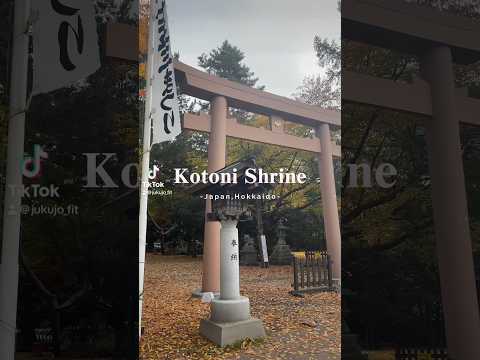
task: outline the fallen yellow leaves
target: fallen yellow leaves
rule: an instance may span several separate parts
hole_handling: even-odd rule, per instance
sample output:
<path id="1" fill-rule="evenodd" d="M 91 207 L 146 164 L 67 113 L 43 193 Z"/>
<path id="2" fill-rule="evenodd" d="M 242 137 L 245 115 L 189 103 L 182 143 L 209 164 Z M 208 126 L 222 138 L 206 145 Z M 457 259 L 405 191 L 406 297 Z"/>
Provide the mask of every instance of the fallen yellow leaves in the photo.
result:
<path id="1" fill-rule="evenodd" d="M 340 359 L 340 296 L 335 293 L 306 294 L 304 298 L 293 297 L 288 293 L 291 289 L 292 275 L 290 266 L 272 266 L 266 269 L 255 267 L 241 267 L 241 293 L 250 298 L 252 315 L 263 320 L 267 333 L 267 339 L 253 341 L 248 339 L 238 344 L 221 349 L 201 336 L 198 330 L 200 319 L 209 317 L 209 305 L 191 297 L 191 292 L 201 284 L 201 260 L 188 257 L 149 255 L 147 259 L 145 281 L 143 322 L 144 332 L 141 343 L 141 356 L 143 360 L 178 359 L 246 359 Z"/>

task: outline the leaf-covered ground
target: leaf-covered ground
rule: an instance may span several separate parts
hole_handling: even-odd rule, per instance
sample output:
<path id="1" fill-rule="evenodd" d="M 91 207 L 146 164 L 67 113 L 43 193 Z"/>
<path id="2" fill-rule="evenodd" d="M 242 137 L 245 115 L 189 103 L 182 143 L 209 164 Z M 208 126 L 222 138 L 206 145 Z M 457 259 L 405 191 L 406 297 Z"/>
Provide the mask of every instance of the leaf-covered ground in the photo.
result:
<path id="1" fill-rule="evenodd" d="M 141 343 L 141 359 L 146 360 L 169 359 L 287 359 L 291 360 L 314 359 L 340 359 L 340 295 L 335 293 L 306 294 L 304 298 L 295 297 L 289 294 L 292 280 L 291 266 L 272 266 L 267 269 L 256 267 L 241 267 L 241 293 L 250 298 L 252 315 L 263 320 L 268 337 L 262 341 L 245 341 L 241 344 L 223 349 L 216 346 L 200 335 L 198 330 L 200 319 L 209 317 L 209 305 L 191 297 L 192 290 L 198 288 L 201 281 L 201 258 L 152 255 L 147 256 L 145 280 L 143 320 L 144 333 Z"/>

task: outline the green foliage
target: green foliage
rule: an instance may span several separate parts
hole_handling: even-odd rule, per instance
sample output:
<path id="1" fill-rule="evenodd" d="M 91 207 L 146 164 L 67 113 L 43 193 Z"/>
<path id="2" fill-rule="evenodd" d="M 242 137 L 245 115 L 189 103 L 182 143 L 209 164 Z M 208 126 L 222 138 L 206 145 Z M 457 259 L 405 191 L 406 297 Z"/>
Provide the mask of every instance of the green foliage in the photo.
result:
<path id="1" fill-rule="evenodd" d="M 341 48 L 339 44 L 333 40 L 323 39 L 318 36 L 314 37 L 314 47 L 318 60 L 319 66 L 326 68 L 330 72 L 336 76 L 340 75 L 341 67 Z"/>
<path id="2" fill-rule="evenodd" d="M 199 65 L 207 71 L 208 73 L 213 74 L 226 79 L 238 82 L 251 87 L 254 87 L 258 81 L 258 78 L 254 77 L 254 73 L 250 71 L 249 67 L 242 63 L 245 57 L 244 53 L 238 48 L 232 45 L 226 40 L 218 48 L 214 49 L 207 55 L 205 53 L 198 57 Z"/>

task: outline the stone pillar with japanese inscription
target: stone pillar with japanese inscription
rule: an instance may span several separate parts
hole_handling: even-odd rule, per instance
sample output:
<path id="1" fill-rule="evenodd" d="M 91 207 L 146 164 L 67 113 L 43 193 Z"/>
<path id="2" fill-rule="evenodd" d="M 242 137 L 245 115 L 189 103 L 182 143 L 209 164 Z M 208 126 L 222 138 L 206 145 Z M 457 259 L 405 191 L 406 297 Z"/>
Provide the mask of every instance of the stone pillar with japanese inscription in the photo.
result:
<path id="1" fill-rule="evenodd" d="M 249 298 L 240 295 L 239 251 L 238 228 L 237 230 L 238 218 L 234 217 L 229 217 L 221 219 L 220 242 L 220 297 L 212 300 L 211 305 L 211 313 L 210 318 L 201 320 L 200 329 L 201 334 L 222 347 L 247 338 L 256 338 L 265 337 L 265 331 L 261 320 L 252 318 L 250 312 L 250 305 Z"/>
<path id="2" fill-rule="evenodd" d="M 230 345 L 248 338 L 253 339 L 267 336 L 262 321 L 251 317 L 249 297 L 240 296 L 239 239 L 237 226 L 240 217 L 248 212 L 248 205 L 246 200 L 242 200 L 238 195 L 253 193 L 263 191 L 263 187 L 258 184 L 250 184 L 245 181 L 245 174 L 247 169 L 256 168 L 255 160 L 250 158 L 230 165 L 218 171 L 224 173 L 233 173 L 234 169 L 239 179 L 238 183 L 226 185 L 218 184 L 201 184 L 191 190 L 193 195 L 206 194 L 212 194 L 219 195 L 217 199 L 211 202 L 212 207 L 207 215 L 208 222 L 220 222 L 219 260 L 220 274 L 220 295 L 213 298 L 210 307 L 211 312 L 209 319 L 201 319 L 199 333 L 220 346 Z"/>
<path id="3" fill-rule="evenodd" d="M 239 254 L 238 237 L 237 220 L 226 220 L 221 222 L 220 239 L 221 237 L 220 256 L 220 299 L 227 300 L 236 299 L 240 297 L 239 274 Z"/>

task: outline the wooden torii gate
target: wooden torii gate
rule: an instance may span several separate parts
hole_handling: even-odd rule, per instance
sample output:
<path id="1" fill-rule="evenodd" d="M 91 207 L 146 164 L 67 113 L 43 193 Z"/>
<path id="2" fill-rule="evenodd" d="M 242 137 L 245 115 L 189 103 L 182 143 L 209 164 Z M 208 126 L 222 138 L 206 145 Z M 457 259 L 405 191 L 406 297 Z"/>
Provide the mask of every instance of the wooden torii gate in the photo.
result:
<path id="1" fill-rule="evenodd" d="M 211 115 L 203 115 L 185 114 L 183 124 L 185 129 L 209 132 L 208 161 L 208 172 L 217 171 L 225 166 L 226 150 L 226 137 L 231 136 L 240 139 L 281 146 L 311 152 L 318 154 L 321 190 L 327 248 L 333 260 L 333 279 L 339 284 L 341 279 L 341 242 L 334 174 L 333 169 L 333 156 L 340 157 L 341 153 L 339 146 L 332 144 L 330 132 L 330 126 L 340 127 L 340 113 L 308 105 L 283 97 L 278 96 L 208 74 L 181 63 L 175 63 L 176 78 L 185 94 L 211 102 Z M 220 224 L 217 222 L 205 221 L 202 291 L 210 291 L 217 292 L 219 288 L 219 266 Z M 229 106 L 269 116 L 271 130 L 257 128 L 239 124 L 236 120 L 227 117 Z M 315 129 L 317 137 L 313 139 L 302 138 L 284 133 L 284 120 L 310 126 Z M 206 213 L 210 212 L 211 203 L 207 200 Z"/>
<path id="2" fill-rule="evenodd" d="M 431 9 L 395 0 L 343 0 L 342 5 L 342 36 L 351 40 L 417 55 L 421 63 L 422 78 L 409 85 L 349 72 L 344 73 L 342 99 L 426 116 L 427 144 L 431 177 L 434 222 L 448 351 L 451 358 L 461 360 L 480 359 L 480 321 L 473 262 L 459 129 L 459 122 L 480 125 L 480 101 L 466 96 L 466 91 L 455 89 L 453 69 L 453 63 L 470 64 L 480 60 L 480 23 L 471 19 L 442 13 Z"/>
<path id="3" fill-rule="evenodd" d="M 184 115 L 183 128 L 209 133 L 208 157 L 208 172 L 213 172 L 225 167 L 227 136 L 245 140 L 281 146 L 316 153 L 318 158 L 327 250 L 333 261 L 333 279 L 339 287 L 341 280 L 341 239 L 333 164 L 333 158 L 341 156 L 341 148 L 332 142 L 330 127 L 340 127 L 341 117 L 340 112 L 323 109 L 262 91 L 203 72 L 180 62 L 175 62 L 175 76 L 183 94 L 209 101 L 211 106 L 210 115 L 205 114 L 197 115 L 189 113 Z M 220 285 L 220 222 L 205 221 L 202 292 L 218 292 Z M 136 29 L 124 24 L 108 24 L 106 36 L 106 53 L 107 57 L 138 61 L 138 37 Z M 271 129 L 261 129 L 240 124 L 227 116 L 229 107 L 269 116 Z M 284 133 L 284 121 L 306 125 L 315 129 L 316 137 L 312 139 L 298 137 Z M 210 212 L 211 204 L 207 199 L 206 213 Z"/>

